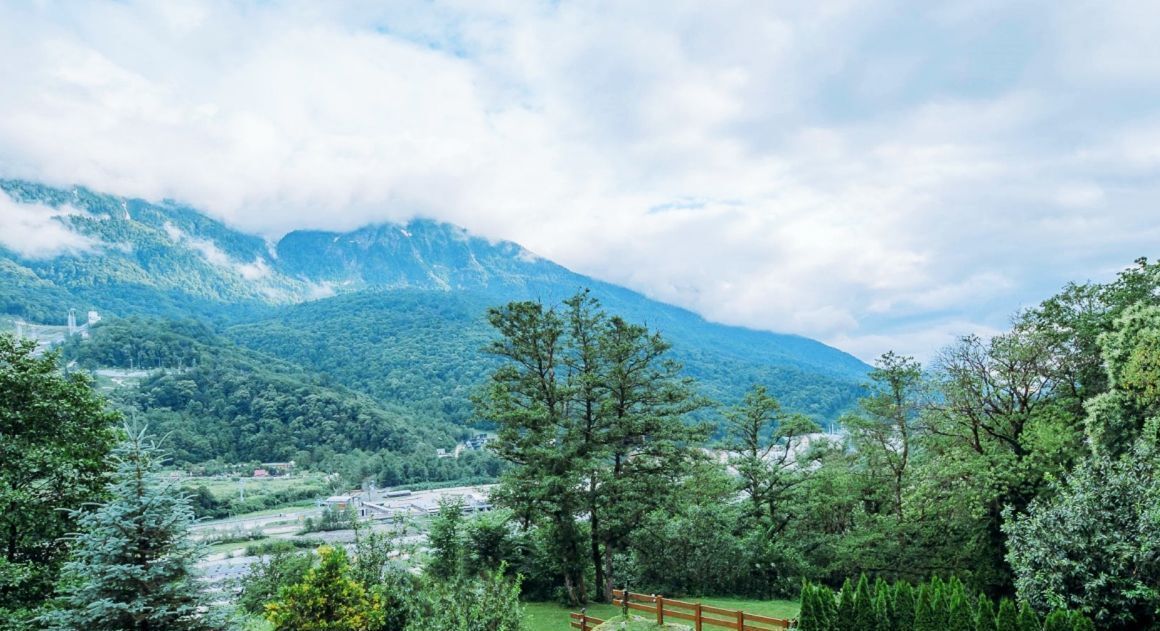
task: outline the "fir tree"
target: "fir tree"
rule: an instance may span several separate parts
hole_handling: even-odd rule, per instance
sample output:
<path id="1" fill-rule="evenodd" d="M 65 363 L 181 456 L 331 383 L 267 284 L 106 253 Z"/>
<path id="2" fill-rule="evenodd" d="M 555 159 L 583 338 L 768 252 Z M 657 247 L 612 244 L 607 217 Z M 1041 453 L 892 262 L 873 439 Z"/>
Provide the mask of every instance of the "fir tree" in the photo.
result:
<path id="1" fill-rule="evenodd" d="M 838 604 L 834 592 L 830 589 L 822 585 L 815 586 L 815 605 L 820 613 L 820 617 L 824 622 L 826 631 L 836 631 L 840 629 L 839 622 L 839 613 Z"/>
<path id="2" fill-rule="evenodd" d="M 801 593 L 801 605 L 798 628 L 804 631 L 828 631 L 829 627 L 828 612 L 823 600 L 831 596 L 827 587 L 811 585 L 807 580 L 803 585 Z"/>
<path id="3" fill-rule="evenodd" d="M 1095 631 L 1095 625 L 1089 618 L 1079 611 L 1073 611 L 1071 616 L 1072 618 L 1072 631 Z"/>
<path id="4" fill-rule="evenodd" d="M 984 595 L 980 595 L 978 599 L 976 619 L 976 631 L 996 631 L 997 628 L 996 623 L 994 606 L 991 600 Z"/>
<path id="5" fill-rule="evenodd" d="M 967 598 L 962 591 L 952 594 L 947 606 L 948 614 L 948 622 L 946 628 L 949 631 L 975 631 L 975 608 L 972 601 Z"/>
<path id="6" fill-rule="evenodd" d="M 903 581 L 895 584 L 894 589 L 894 597 L 893 610 L 895 619 L 894 622 L 894 627 L 901 631 L 909 630 L 914 628 L 915 616 L 915 604 L 913 587 L 908 583 Z"/>
<path id="7" fill-rule="evenodd" d="M 890 596 L 890 590 L 887 588 L 882 588 L 883 584 L 879 582 L 879 590 L 874 599 L 874 608 L 876 624 L 874 628 L 880 631 L 892 631 L 899 628 L 895 626 L 895 618 L 893 608 L 893 602 Z"/>
<path id="8" fill-rule="evenodd" d="M 935 576 L 930 580 L 928 593 L 931 615 L 930 622 L 932 630 L 944 631 L 949 623 L 950 605 L 950 592 L 946 584 L 939 576 Z"/>
<path id="9" fill-rule="evenodd" d="M 1044 622 L 1043 631 L 1071 631 L 1073 626 L 1070 614 L 1066 610 L 1058 609 L 1048 614 Z"/>
<path id="10" fill-rule="evenodd" d="M 1041 631 L 1042 627 L 1039 617 L 1029 606 L 1025 601 L 1020 608 L 1018 619 L 1018 631 Z"/>
<path id="11" fill-rule="evenodd" d="M 916 600 L 915 613 L 913 628 L 917 631 L 942 631 L 936 623 L 931 597 L 931 589 L 925 584 L 919 586 Z"/>
<path id="12" fill-rule="evenodd" d="M 1005 598 L 1000 601 L 996 618 L 996 626 L 999 631 L 1017 631 L 1019 628 L 1018 615 L 1014 602 Z"/>
<path id="13" fill-rule="evenodd" d="M 877 618 L 873 600 L 870 594 L 869 581 L 864 573 L 859 579 L 854 594 L 855 624 L 854 628 L 865 629 L 876 628 Z"/>
<path id="14" fill-rule="evenodd" d="M 194 568 L 204 549 L 188 535 L 194 519 L 189 499 L 159 476 L 163 455 L 143 431 L 129 430 L 127 438 L 114 450 L 111 459 L 115 469 L 109 501 L 77 517 L 80 533 L 74 537 L 70 559 L 64 566 L 58 586 L 57 609 L 43 616 L 47 626 L 58 629 L 159 631 L 163 630 L 182 631 L 206 628 L 201 616 L 203 601 Z"/>
<path id="15" fill-rule="evenodd" d="M 833 621 L 833 627 L 840 629 L 851 629 L 856 628 L 857 620 L 855 589 L 850 579 L 846 577 L 838 597 L 838 609 L 836 618 Z"/>
<path id="16" fill-rule="evenodd" d="M 818 613 L 815 608 L 815 594 L 813 588 L 808 581 L 803 581 L 802 587 L 800 593 L 800 605 L 798 619 L 798 628 L 804 631 L 818 631 L 819 627 Z"/>

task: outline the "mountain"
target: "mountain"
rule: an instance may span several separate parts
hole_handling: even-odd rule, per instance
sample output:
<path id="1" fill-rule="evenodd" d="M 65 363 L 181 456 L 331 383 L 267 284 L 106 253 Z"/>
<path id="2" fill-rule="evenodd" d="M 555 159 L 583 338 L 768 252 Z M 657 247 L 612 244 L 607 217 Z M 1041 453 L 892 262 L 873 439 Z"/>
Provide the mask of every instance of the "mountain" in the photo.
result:
<path id="1" fill-rule="evenodd" d="M 24 181 L 0 180 L 0 190 L 18 204 L 56 215 L 53 220 L 82 244 L 62 252 L 34 252 L 0 238 L 0 312 L 42 323 L 63 323 L 68 309 L 99 310 L 103 317 L 199 318 L 211 322 L 226 341 L 274 356 L 392 405 L 403 405 L 419 418 L 470 422 L 469 395 L 492 364 L 479 350 L 492 335 L 483 317 L 488 306 L 529 298 L 554 303 L 586 287 L 608 310 L 661 331 L 674 345 L 674 353 L 712 398 L 732 403 L 753 383 L 765 383 L 790 408 L 831 419 L 854 402 L 868 367 L 854 357 L 808 338 L 714 324 L 687 310 L 655 301 L 630 290 L 578 274 L 509 242 L 492 242 L 447 224 L 427 220 L 369 226 L 350 232 L 294 231 L 274 243 L 235 230 L 173 200 L 156 203 L 101 194 L 79 188 L 64 190 Z"/>

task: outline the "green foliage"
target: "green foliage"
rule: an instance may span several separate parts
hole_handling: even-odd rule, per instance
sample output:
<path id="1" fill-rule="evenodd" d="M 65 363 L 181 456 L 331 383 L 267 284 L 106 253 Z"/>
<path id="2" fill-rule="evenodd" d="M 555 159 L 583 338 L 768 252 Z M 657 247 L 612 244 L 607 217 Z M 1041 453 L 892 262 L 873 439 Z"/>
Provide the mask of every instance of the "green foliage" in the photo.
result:
<path id="1" fill-rule="evenodd" d="M 1043 626 L 1043 631 L 1071 631 L 1073 628 L 1073 623 L 1071 617 L 1066 610 L 1059 609 L 1051 611 L 1045 618 Z"/>
<path id="2" fill-rule="evenodd" d="M 873 599 L 870 594 L 869 585 L 867 577 L 863 574 L 859 579 L 854 590 L 853 606 L 855 611 L 855 628 L 874 628 L 877 623 L 877 615 Z"/>
<path id="3" fill-rule="evenodd" d="M 871 590 L 864 575 L 856 584 L 847 578 L 837 594 L 828 588 L 805 581 L 802 586 L 800 600 L 799 629 L 808 630 L 876 629 L 882 631 L 991 631 L 1040 630 L 1038 618 L 1025 604 L 1022 612 L 1018 612 L 1014 603 L 1008 599 L 1000 600 L 997 615 L 995 603 L 985 595 L 972 596 L 956 576 L 944 581 L 936 577 L 915 587 L 905 582 L 890 584 L 879 580 Z M 1065 620 L 1086 629 L 1092 624 L 1078 611 L 1064 612 Z"/>
<path id="4" fill-rule="evenodd" d="M 489 311 L 489 319 L 499 335 L 488 350 L 505 362 L 493 372 L 490 386 L 478 402 L 481 416 L 496 423 L 499 433 L 493 447 L 499 456 L 517 466 L 505 475 L 492 500 L 511 509 L 524 523 L 542 526 L 549 535 L 570 602 L 586 602 L 585 565 L 590 562 L 603 595 L 610 596 L 616 577 L 614 563 L 632 533 L 649 514 L 670 504 L 681 478 L 700 456 L 692 447 L 706 437 L 704 428 L 687 425 L 687 415 L 704 405 L 680 373 L 680 366 L 666 357 L 670 344 L 648 329 L 604 314 L 596 301 L 584 291 L 567 300 L 562 312 L 531 302 L 514 303 Z M 587 534 L 577 520 L 582 513 L 588 516 Z"/>
<path id="5" fill-rule="evenodd" d="M 462 500 L 457 498 L 453 500 L 441 500 L 438 513 L 431 521 L 428 532 L 428 542 L 431 549 L 431 557 L 425 571 L 436 579 L 446 581 L 463 575 L 465 568 L 465 524 Z"/>
<path id="6" fill-rule="evenodd" d="M 975 624 L 977 631 L 990 631 L 996 628 L 996 618 L 994 605 L 992 601 L 981 594 L 978 600 L 975 620 Z"/>
<path id="7" fill-rule="evenodd" d="M 298 534 L 308 534 L 318 532 L 326 532 L 338 530 L 348 530 L 356 527 L 358 520 L 358 514 L 352 504 L 342 508 L 327 506 L 316 520 L 309 516 L 304 520 L 303 525 Z"/>
<path id="8" fill-rule="evenodd" d="M 69 342 L 65 355 L 85 367 L 151 367 L 135 389 L 117 391 L 117 403 L 130 414 L 149 416 L 153 427 L 167 435 L 177 464 L 203 463 L 213 460 L 232 462 L 296 461 L 299 465 L 339 471 L 353 484 L 370 478 L 389 486 L 418 482 L 495 478 L 503 464 L 485 451 L 467 452 L 458 458 L 437 458 L 436 447 L 450 449 L 468 432 L 437 419 L 410 419 L 410 413 L 395 404 L 381 404 L 340 387 L 333 386 L 293 365 L 235 346 L 196 321 L 105 320 L 93 329 L 89 340 Z M 239 506 L 218 504 L 199 497 L 199 515 L 215 516 L 262 509 L 280 502 L 316 496 L 317 492 L 301 492 Z"/>
<path id="9" fill-rule="evenodd" d="M 858 621 L 858 612 L 856 608 L 855 586 L 848 577 L 843 584 L 836 597 L 838 605 L 837 615 L 834 622 L 837 628 L 854 628 Z"/>
<path id="10" fill-rule="evenodd" d="M 248 557 L 257 557 L 290 552 L 301 549 L 316 549 L 326 543 L 320 539 L 296 537 L 289 539 L 278 539 L 247 545 L 244 549 L 244 555 Z"/>
<path id="11" fill-rule="evenodd" d="M 270 556 L 256 559 L 250 566 L 248 575 L 239 582 L 239 594 L 234 602 L 242 609 L 253 614 L 261 614 L 265 612 L 265 605 L 277 598 L 282 589 L 302 582 L 310 569 L 314 566 L 316 559 L 313 551 L 296 551 L 292 544 L 289 549 L 280 547 L 273 549 L 256 551 Z M 252 556 L 251 551 L 247 547 L 247 556 Z"/>
<path id="12" fill-rule="evenodd" d="M 371 593 L 353 577 L 353 572 L 344 548 L 323 547 L 319 548 L 319 564 L 307 570 L 300 582 L 281 588 L 278 599 L 266 605 L 266 615 L 277 631 L 375 631 L 386 628 L 386 608 L 380 595 Z"/>
<path id="13" fill-rule="evenodd" d="M 1017 629 L 1020 631 L 1041 631 L 1042 625 L 1039 616 L 1035 612 L 1025 601 L 1020 606 L 1018 617 Z"/>
<path id="14" fill-rule="evenodd" d="M 894 601 L 893 610 L 895 617 L 894 628 L 900 631 L 913 628 L 915 620 L 916 604 L 913 586 L 907 582 L 901 581 L 894 584 Z"/>
<path id="15" fill-rule="evenodd" d="M 47 626 L 56 629 L 118 630 L 123 629 L 204 629 L 201 610 L 206 602 L 194 568 L 204 549 L 189 536 L 194 517 L 188 499 L 161 477 L 162 454 L 141 431 L 129 431 L 127 439 L 114 450 L 111 460 L 116 470 L 109 490 L 111 499 L 90 512 L 73 511 L 80 533 L 74 537 L 68 562 L 63 566 L 54 606 L 43 616 Z"/>
<path id="16" fill-rule="evenodd" d="M 1013 518 L 1007 529 L 1011 541 L 1008 558 L 1016 572 L 1016 586 L 1021 597 L 1042 611 L 1058 608 L 1083 608 L 1101 628 L 1134 628 L 1151 622 L 1160 603 L 1160 563 L 1153 552 L 1160 546 L 1160 518 L 1155 507 L 1160 504 L 1160 486 L 1157 482 L 1154 451 L 1147 447 L 1131 458 L 1111 461 L 1101 455 L 1079 465 L 1052 498 L 1033 502 L 1026 516 Z"/>
<path id="17" fill-rule="evenodd" d="M 116 440 L 114 428 L 117 417 L 93 391 L 89 380 L 80 374 L 60 374 L 57 353 L 35 356 L 35 344 L 5 334 L 0 335 L 0 463 L 0 603 L 0 619 L 9 617 L 4 613 L 30 609 L 47 598 L 70 546 L 58 541 L 75 528 L 86 504 L 104 498 L 110 468 L 106 456 Z"/>
<path id="18" fill-rule="evenodd" d="M 996 617 L 996 625 L 999 630 L 1008 629 L 1015 630 L 1019 628 L 1019 622 L 1018 615 L 1015 604 L 1012 600 L 1004 598 L 1000 601 Z"/>
<path id="19" fill-rule="evenodd" d="M 426 584 L 420 593 L 415 615 L 407 622 L 406 631 L 521 631 L 523 627 L 523 610 L 519 600 L 520 589 L 519 580 L 511 581 L 505 577 L 505 568 L 501 567 L 493 571 L 484 572 L 479 578 L 469 581 L 436 582 Z"/>
<path id="20" fill-rule="evenodd" d="M 947 629 L 954 631 L 976 631 L 975 616 L 975 603 L 960 591 L 951 595 L 946 609 L 948 622 Z"/>

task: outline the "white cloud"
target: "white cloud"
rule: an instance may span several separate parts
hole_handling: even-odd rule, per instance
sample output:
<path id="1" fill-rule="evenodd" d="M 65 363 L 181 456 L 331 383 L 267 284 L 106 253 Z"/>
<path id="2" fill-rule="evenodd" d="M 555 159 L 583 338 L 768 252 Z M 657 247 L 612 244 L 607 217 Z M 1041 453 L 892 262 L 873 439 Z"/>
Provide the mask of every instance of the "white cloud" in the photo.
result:
<path id="1" fill-rule="evenodd" d="M 818 5 L 747 2 L 643 4 L 629 3 L 265 3 L 248 5 L 209 0 L 174 3 L 45 3 L 0 6 L 0 174 L 151 198 L 176 197 L 267 237 L 300 227 L 346 229 L 368 222 L 425 215 L 459 224 L 490 238 L 509 238 L 567 266 L 697 310 L 715 320 L 818 336 L 872 358 L 893 342 L 933 341 L 948 325 L 984 331 L 1002 326 L 1008 311 L 1045 295 L 1064 282 L 1148 253 L 1156 241 L 1158 84 L 1155 49 L 1160 22 L 1147 2 L 1091 11 L 1079 2 L 1030 4 L 951 2 L 904 10 L 884 0 L 856 0 Z M 242 274 L 261 277 L 261 264 L 233 262 Z"/>
<path id="2" fill-rule="evenodd" d="M 77 210 L 67 206 L 57 209 L 37 204 L 20 204 L 0 190 L 0 245 L 24 257 L 31 259 L 51 258 L 58 255 L 93 251 L 100 245 L 97 241 L 71 230 L 66 218 L 70 214 L 81 214 Z"/>

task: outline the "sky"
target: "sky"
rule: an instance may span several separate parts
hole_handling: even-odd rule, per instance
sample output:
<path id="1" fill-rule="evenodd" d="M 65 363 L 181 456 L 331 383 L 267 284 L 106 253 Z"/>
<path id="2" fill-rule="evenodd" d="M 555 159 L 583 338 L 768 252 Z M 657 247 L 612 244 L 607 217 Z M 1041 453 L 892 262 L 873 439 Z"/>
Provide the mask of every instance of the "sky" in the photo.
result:
<path id="1" fill-rule="evenodd" d="M 1108 280 L 1137 257 L 1160 254 L 1160 2 L 904 2 L 848 0 L 829 2 L 511 2 L 227 2 L 0 2 L 0 175 L 151 199 L 178 198 L 241 229 L 273 238 L 298 228 L 349 229 L 368 223 L 428 217 L 455 223 L 488 238 L 507 239 L 577 271 L 692 309 L 714 321 L 811 336 L 870 360 L 889 349 L 927 359 L 962 333 L 992 334 L 1006 327 L 1013 313 L 1054 293 L 1067 281 Z M 0 205 L 0 230 L 21 231 L 39 220 Z"/>

